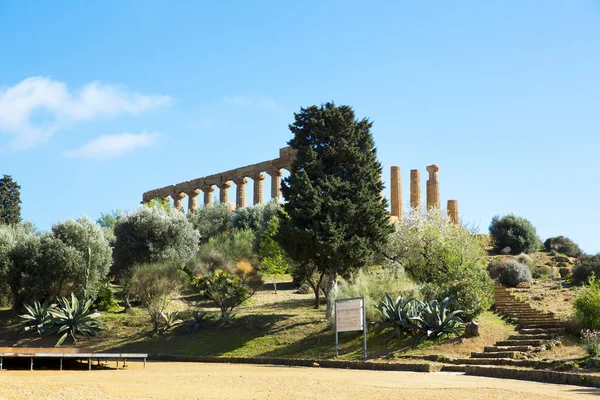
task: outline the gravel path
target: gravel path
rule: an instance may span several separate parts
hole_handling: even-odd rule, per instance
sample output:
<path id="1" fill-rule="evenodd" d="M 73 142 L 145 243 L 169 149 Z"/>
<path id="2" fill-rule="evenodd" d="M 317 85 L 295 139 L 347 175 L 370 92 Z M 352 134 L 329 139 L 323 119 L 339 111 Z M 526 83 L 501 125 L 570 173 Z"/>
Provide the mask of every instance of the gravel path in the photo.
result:
<path id="1" fill-rule="evenodd" d="M 474 377 L 445 373 L 434 374 L 386 371 L 369 371 L 219 364 L 150 362 L 145 372 L 140 363 L 132 363 L 124 370 L 66 371 L 0 371 L 0 400 L 15 399 L 229 399 L 328 399 L 469 399 L 574 399 L 599 398 L 600 390 L 589 388 L 544 384 L 531 382 Z"/>

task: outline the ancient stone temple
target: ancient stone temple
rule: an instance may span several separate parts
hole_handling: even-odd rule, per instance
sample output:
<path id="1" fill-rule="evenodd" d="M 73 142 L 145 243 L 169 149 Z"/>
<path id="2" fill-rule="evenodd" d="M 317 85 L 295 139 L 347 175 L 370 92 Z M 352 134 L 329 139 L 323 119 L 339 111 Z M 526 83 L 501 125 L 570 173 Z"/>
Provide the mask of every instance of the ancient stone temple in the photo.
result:
<path id="1" fill-rule="evenodd" d="M 254 188 L 253 204 L 259 204 L 263 202 L 263 182 L 266 172 L 271 178 L 271 199 L 281 199 L 281 179 L 284 169 L 289 171 L 294 158 L 293 151 L 290 147 L 281 148 L 278 158 L 203 177 L 148 191 L 143 194 L 142 203 L 146 203 L 158 198 L 162 199 L 167 198 L 173 199 L 175 209 L 183 210 L 183 198 L 188 197 L 188 210 L 194 212 L 198 206 L 197 197 L 204 192 L 204 205 L 212 205 L 215 187 L 219 189 L 219 202 L 224 203 L 229 203 L 229 189 L 235 184 L 236 207 L 245 207 L 247 203 L 245 186 L 250 178 L 253 182 Z"/>
<path id="2" fill-rule="evenodd" d="M 247 206 L 246 187 L 250 179 L 253 183 L 253 204 L 263 204 L 264 181 L 267 175 L 271 176 L 271 199 L 281 199 L 281 179 L 284 169 L 289 171 L 294 158 L 294 150 L 290 147 L 280 148 L 278 158 L 191 180 L 149 191 L 143 194 L 142 203 L 146 203 L 156 199 L 173 199 L 174 209 L 183 210 L 183 199 L 188 198 L 187 211 L 195 211 L 198 206 L 198 196 L 204 192 L 203 201 L 205 205 L 212 205 L 215 188 L 219 188 L 219 202 L 229 204 L 229 189 L 235 184 L 235 208 L 242 208 Z M 396 221 L 402 219 L 403 211 L 401 169 L 397 166 L 392 166 L 390 190 L 391 216 Z M 429 175 L 426 185 L 426 208 L 436 207 L 441 208 L 438 165 L 431 165 L 426 168 Z M 422 210 L 421 180 L 419 170 L 414 169 L 410 171 L 410 208 Z M 459 224 L 458 200 L 448 200 L 448 213 L 451 219 L 455 224 Z"/>

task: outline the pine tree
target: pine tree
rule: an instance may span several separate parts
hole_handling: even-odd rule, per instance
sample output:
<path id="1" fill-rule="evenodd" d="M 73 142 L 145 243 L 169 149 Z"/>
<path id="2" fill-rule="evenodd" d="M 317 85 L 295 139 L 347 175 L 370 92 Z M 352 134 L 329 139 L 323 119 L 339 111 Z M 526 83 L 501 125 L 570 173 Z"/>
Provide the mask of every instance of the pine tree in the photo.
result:
<path id="1" fill-rule="evenodd" d="M 290 175 L 282 181 L 282 193 L 286 199 L 278 239 L 290 257 L 300 264 L 314 263 L 320 271 L 327 273 L 328 281 L 325 292 L 327 298 L 336 286 L 338 274 L 344 274 L 362 267 L 370 260 L 372 255 L 382 247 L 393 229 L 386 211 L 387 202 L 381 195 L 383 187 L 380 177 L 382 168 L 376 157 L 376 150 L 371 132 L 372 123 L 366 119 L 357 120 L 351 107 L 327 103 L 319 107 L 313 106 L 301 109 L 290 128 L 294 136 L 288 143 L 297 153 L 291 168 Z M 328 300 L 326 315 L 331 316 L 332 307 Z"/>
<path id="2" fill-rule="evenodd" d="M 21 223 L 21 214 L 20 186 L 14 181 L 10 175 L 3 175 L 3 177 L 0 181 L 0 224 L 7 224 L 12 225 Z"/>

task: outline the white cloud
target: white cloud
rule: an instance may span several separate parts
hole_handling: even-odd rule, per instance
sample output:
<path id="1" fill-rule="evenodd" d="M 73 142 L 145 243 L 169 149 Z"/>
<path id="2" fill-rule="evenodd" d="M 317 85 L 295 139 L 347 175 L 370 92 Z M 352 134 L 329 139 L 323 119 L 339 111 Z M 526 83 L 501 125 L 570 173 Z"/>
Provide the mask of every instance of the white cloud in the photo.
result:
<path id="1" fill-rule="evenodd" d="M 281 107 L 275 100 L 270 97 L 265 96 L 245 95 L 234 95 L 236 96 L 227 97 L 223 100 L 226 104 L 242 106 L 255 108 L 259 110 L 273 111 L 277 110 Z"/>
<path id="2" fill-rule="evenodd" d="M 130 133 L 126 133 L 111 135 L 104 135 L 76 149 L 68 150 L 65 155 L 72 157 L 101 160 L 116 157 L 132 151 L 138 148 L 147 147 L 156 144 L 159 136 L 158 132 L 148 133 L 144 131 L 140 134 Z"/>
<path id="3" fill-rule="evenodd" d="M 46 77 L 30 77 L 10 87 L 0 89 L 0 132 L 13 136 L 12 147 L 18 149 L 23 149 L 32 147 L 47 140 L 56 132 L 64 127 L 80 121 L 90 120 L 100 117 L 112 117 L 122 114 L 136 114 L 159 107 L 168 105 L 171 101 L 170 96 L 160 95 L 145 95 L 138 93 L 128 92 L 117 86 L 104 84 L 97 82 L 91 82 L 74 91 L 70 91 L 66 84 Z"/>

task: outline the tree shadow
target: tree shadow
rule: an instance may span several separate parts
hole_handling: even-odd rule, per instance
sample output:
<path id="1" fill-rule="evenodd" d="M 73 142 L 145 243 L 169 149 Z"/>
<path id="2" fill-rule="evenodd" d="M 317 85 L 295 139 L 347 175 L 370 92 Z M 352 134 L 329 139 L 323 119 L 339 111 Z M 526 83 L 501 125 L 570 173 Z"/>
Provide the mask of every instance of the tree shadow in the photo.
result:
<path id="1" fill-rule="evenodd" d="M 293 299 L 258 305 L 252 307 L 253 309 L 258 310 L 264 309 L 265 310 L 289 310 L 301 308 L 311 310 L 309 309 L 314 309 L 314 299 L 310 298 L 299 298 L 297 299 Z"/>

